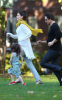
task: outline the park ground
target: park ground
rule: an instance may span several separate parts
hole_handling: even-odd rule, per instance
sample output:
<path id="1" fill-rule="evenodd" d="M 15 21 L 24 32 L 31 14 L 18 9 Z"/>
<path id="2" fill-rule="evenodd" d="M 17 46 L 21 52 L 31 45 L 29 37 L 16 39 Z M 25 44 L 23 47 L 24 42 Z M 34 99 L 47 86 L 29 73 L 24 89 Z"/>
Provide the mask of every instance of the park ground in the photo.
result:
<path id="1" fill-rule="evenodd" d="M 9 84 L 11 81 L 11 79 L 9 77 L 5 76 L 0 76 L 0 100 L 62 100 L 62 87 L 59 86 L 59 83 L 57 79 L 54 75 L 43 75 L 42 74 L 41 79 L 43 83 L 43 85 L 39 84 L 40 85 L 36 85 L 36 83 L 34 77 L 30 76 L 26 77 L 28 76 L 22 76 L 24 81 L 26 83 L 25 87 L 24 85 L 23 87 L 21 83 L 15 84 L 10 86 Z"/>

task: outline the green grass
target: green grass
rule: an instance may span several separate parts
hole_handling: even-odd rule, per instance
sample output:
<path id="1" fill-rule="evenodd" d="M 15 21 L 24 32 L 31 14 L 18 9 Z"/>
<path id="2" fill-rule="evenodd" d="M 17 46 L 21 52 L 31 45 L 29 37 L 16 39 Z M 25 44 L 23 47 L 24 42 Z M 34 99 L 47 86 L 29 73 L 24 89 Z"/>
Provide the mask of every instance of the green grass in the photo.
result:
<path id="1" fill-rule="evenodd" d="M 35 79 L 31 77 L 23 77 L 24 82 L 26 82 L 26 85 L 24 86 L 23 87 L 20 83 L 16 84 L 9 86 L 11 85 L 8 85 L 11 80 L 10 78 L 4 78 L 0 77 L 0 100 L 62 100 L 62 87 L 59 86 L 59 83 L 57 79 L 54 75 L 49 75 L 51 76 L 44 75 L 46 76 L 41 76 L 41 80 L 43 81 L 43 85 L 36 85 Z M 29 91 L 33 91 L 33 93 L 32 94 L 27 92 Z"/>

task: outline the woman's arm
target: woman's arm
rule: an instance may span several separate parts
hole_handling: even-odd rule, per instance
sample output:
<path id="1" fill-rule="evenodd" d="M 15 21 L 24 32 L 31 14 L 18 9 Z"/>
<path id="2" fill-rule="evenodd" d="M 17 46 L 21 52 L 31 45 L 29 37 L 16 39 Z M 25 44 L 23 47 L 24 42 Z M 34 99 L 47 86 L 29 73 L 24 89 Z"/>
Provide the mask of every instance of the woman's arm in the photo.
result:
<path id="1" fill-rule="evenodd" d="M 12 33 L 7 33 L 7 36 L 11 37 L 15 39 L 19 38 L 16 36 L 18 35 L 13 35 Z"/>

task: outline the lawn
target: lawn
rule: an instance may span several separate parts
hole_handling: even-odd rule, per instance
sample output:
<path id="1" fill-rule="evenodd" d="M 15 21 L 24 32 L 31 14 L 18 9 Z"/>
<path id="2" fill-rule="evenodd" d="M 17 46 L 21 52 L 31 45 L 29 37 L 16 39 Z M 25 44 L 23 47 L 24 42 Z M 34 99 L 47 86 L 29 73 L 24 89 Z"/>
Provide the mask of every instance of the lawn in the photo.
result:
<path id="1" fill-rule="evenodd" d="M 62 87 L 59 86 L 59 83 L 57 79 L 54 75 L 44 75 L 46 76 L 41 76 L 41 79 L 43 83 L 43 85 L 39 84 L 40 85 L 36 85 L 35 79 L 32 77 L 27 77 L 23 76 L 24 83 L 25 81 L 26 83 L 25 87 L 24 85 L 23 87 L 20 83 L 16 84 L 10 86 L 9 83 L 11 80 L 10 78 L 5 78 L 7 77 L 4 78 L 0 77 L 0 100 L 62 100 Z"/>

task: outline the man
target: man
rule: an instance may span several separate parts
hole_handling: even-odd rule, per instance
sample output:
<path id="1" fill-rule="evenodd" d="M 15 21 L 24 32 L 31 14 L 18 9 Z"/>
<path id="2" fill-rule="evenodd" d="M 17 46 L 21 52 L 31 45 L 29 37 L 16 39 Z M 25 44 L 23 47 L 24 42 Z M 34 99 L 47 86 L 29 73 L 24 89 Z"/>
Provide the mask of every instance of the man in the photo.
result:
<path id="1" fill-rule="evenodd" d="M 52 13 L 48 12 L 45 14 L 45 22 L 48 23 L 46 24 L 50 26 L 49 32 L 48 33 L 47 40 L 43 41 L 40 40 L 36 42 L 39 44 L 42 43 L 47 43 L 49 47 L 49 49 L 47 53 L 45 55 L 41 61 L 40 65 L 45 68 L 47 68 L 53 71 L 57 77 L 60 83 L 60 86 L 62 86 L 62 68 L 58 65 L 59 63 L 59 61 L 61 53 L 61 41 L 60 43 L 61 33 L 59 27 L 55 22 L 54 19 L 54 15 Z M 52 63 L 49 63 L 50 62 Z"/>

